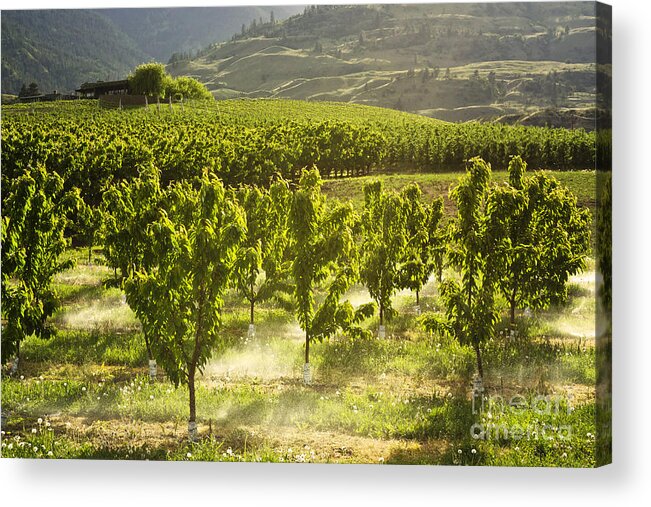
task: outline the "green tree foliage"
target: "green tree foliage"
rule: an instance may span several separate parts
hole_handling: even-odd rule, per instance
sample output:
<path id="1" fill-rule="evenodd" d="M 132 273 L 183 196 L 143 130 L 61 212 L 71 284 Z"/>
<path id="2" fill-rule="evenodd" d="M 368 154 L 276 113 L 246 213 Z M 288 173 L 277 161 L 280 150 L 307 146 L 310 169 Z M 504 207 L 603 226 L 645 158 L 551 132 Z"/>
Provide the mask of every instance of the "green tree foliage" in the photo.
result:
<path id="1" fill-rule="evenodd" d="M 168 79 L 164 65 L 160 63 L 153 62 L 140 65 L 128 76 L 129 86 L 131 93 L 138 95 L 145 95 L 153 97 L 161 97 L 165 96 L 165 92 Z"/>
<path id="2" fill-rule="evenodd" d="M 442 256 L 445 248 L 443 235 L 439 229 L 439 225 L 443 215 L 443 198 L 436 198 L 429 207 L 422 202 L 422 193 L 419 186 L 415 184 L 410 184 L 401 191 L 405 213 L 406 243 L 400 265 L 400 287 L 409 289 L 416 292 L 416 304 L 420 305 L 419 294 L 421 289 L 428 281 L 430 276 L 435 269 L 442 265 L 443 260 Z"/>
<path id="3" fill-rule="evenodd" d="M 292 263 L 292 272 L 295 284 L 295 295 L 298 321 L 305 333 L 305 354 L 304 383 L 311 383 L 309 364 L 309 348 L 312 340 L 322 341 L 341 329 L 356 334 L 365 334 L 357 324 L 373 313 L 374 305 L 367 304 L 354 309 L 348 301 L 339 301 L 357 277 L 357 255 L 354 233 L 354 213 L 351 206 L 337 203 L 330 207 L 326 207 L 325 196 L 320 192 L 321 180 L 317 169 L 303 172 L 293 199 L 289 217 L 289 227 L 292 249 L 295 256 Z M 325 296 L 316 301 L 317 288 Z"/>
<path id="4" fill-rule="evenodd" d="M 224 295 L 232 279 L 238 249 L 246 234 L 246 225 L 244 212 L 219 180 L 206 174 L 193 186 L 188 183 L 173 183 L 164 193 L 157 219 L 147 227 L 154 269 L 134 271 L 125 283 L 128 303 L 137 310 L 141 309 L 149 315 L 143 326 L 151 327 L 154 355 L 175 385 L 187 385 L 189 390 L 189 434 L 191 439 L 196 438 L 196 416 L 195 381 L 197 372 L 201 372 L 218 342 Z"/>
<path id="5" fill-rule="evenodd" d="M 490 225 L 493 229 L 493 237 L 503 235 L 504 239 L 493 254 L 501 257 L 500 268 L 499 289 L 509 303 L 511 325 L 515 323 L 515 308 L 529 307 L 534 309 L 547 308 L 550 304 L 563 302 L 567 294 L 566 284 L 570 276 L 577 273 L 585 267 L 585 258 L 589 248 L 591 219 L 589 210 L 578 207 L 576 197 L 552 177 L 542 174 L 526 176 L 526 163 L 517 155 L 509 165 L 509 183 L 493 190 L 490 199 Z"/>
<path id="6" fill-rule="evenodd" d="M 360 276 L 361 281 L 367 288 L 374 301 L 379 305 L 379 315 L 380 333 L 382 336 L 385 319 L 390 319 L 395 313 L 390 299 L 400 286 L 400 262 L 407 244 L 405 208 L 402 197 L 393 191 L 385 191 L 380 180 L 364 185 L 364 192 L 365 202 L 362 219 L 363 233 Z"/>
<path id="7" fill-rule="evenodd" d="M 104 215 L 100 207 L 94 207 L 83 202 L 83 200 L 80 200 L 79 208 L 77 214 L 75 226 L 88 250 L 88 264 L 92 264 L 92 249 L 98 242 L 101 236 L 101 231 L 104 221 Z"/>
<path id="8" fill-rule="evenodd" d="M 102 209 L 104 218 L 103 222 L 104 254 L 109 264 L 120 275 L 114 282 L 124 289 L 124 281 L 135 272 L 145 273 L 156 267 L 156 259 L 152 250 L 152 245 L 148 231 L 148 225 L 156 220 L 162 195 L 159 178 L 159 172 L 151 165 L 142 171 L 140 177 L 130 182 L 124 181 L 111 187 L 104 193 Z M 153 337 L 158 334 L 155 327 L 148 323 L 152 314 L 145 301 L 141 301 L 138 305 L 132 306 L 142 325 L 144 338 L 149 360 L 155 359 L 152 347 Z M 155 306 L 155 300 L 150 303 Z"/>
<path id="9" fill-rule="evenodd" d="M 55 329 L 46 322 L 58 307 L 57 294 L 52 285 L 54 275 L 72 266 L 71 261 L 61 261 L 59 257 L 69 243 L 64 234 L 65 230 L 70 224 L 68 213 L 77 207 L 79 200 L 78 191 L 65 192 L 63 179 L 56 173 L 48 173 L 42 165 L 26 171 L 3 188 L 2 203 L 2 315 L 6 322 L 2 331 L 2 364 L 14 355 L 18 356 L 20 345 L 23 339 L 33 334 L 42 338 L 53 336 Z"/>
<path id="10" fill-rule="evenodd" d="M 450 197 L 457 206 L 458 212 L 451 231 L 449 257 L 451 264 L 459 270 L 462 280 L 445 280 L 441 285 L 441 295 L 446 308 L 445 319 L 433 314 L 426 314 L 422 320 L 426 329 L 445 333 L 455 337 L 462 345 L 471 345 L 475 351 L 479 377 L 483 379 L 483 367 L 481 355 L 481 344 L 492 338 L 498 317 L 498 312 L 495 299 L 499 257 L 494 255 L 495 247 L 501 240 L 490 227 L 489 186 L 491 172 L 490 165 L 478 158 L 473 158 L 468 165 L 466 175 L 461 178 L 458 185 L 450 191 Z"/>
<path id="11" fill-rule="evenodd" d="M 30 83 L 27 89 L 27 96 L 35 96 L 41 94 L 38 84 L 34 82 L 33 82 L 31 83 Z"/>
<path id="12" fill-rule="evenodd" d="M 120 272 L 120 278 L 127 278 L 133 271 L 148 269 L 151 259 L 151 254 L 149 246 L 149 239 L 146 228 L 156 217 L 157 207 L 162 196 L 159 172 L 155 167 L 149 166 L 141 171 L 139 176 L 132 181 L 123 181 L 108 188 L 103 196 L 102 209 L 104 218 L 103 222 L 102 233 L 104 240 L 104 254 L 109 265 Z"/>
<path id="13" fill-rule="evenodd" d="M 291 194 L 285 181 L 277 181 L 268 190 L 258 187 L 244 186 L 237 191 L 237 200 L 245 212 L 247 227 L 247 233 L 240 247 L 236 264 L 236 282 L 238 290 L 248 301 L 250 308 L 250 325 L 254 325 L 254 309 L 256 303 L 274 298 L 281 302 L 287 303 L 287 294 L 291 289 L 288 279 L 290 278 L 290 263 L 288 257 L 288 215 L 291 204 Z"/>
<path id="14" fill-rule="evenodd" d="M 176 98 L 180 97 L 184 100 L 198 99 L 211 100 L 213 97 L 209 90 L 200 82 L 193 78 L 185 76 L 174 78 L 166 75 L 165 88 L 165 96 L 171 96 L 172 98 Z"/>

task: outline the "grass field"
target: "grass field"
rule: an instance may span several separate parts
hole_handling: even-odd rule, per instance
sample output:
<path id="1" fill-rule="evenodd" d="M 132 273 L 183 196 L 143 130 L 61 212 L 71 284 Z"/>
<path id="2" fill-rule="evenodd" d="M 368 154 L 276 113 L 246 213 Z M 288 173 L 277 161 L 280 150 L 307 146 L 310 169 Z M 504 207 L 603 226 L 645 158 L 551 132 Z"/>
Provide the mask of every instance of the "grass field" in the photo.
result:
<path id="1" fill-rule="evenodd" d="M 425 332 L 419 327 L 414 295 L 404 290 L 393 297 L 399 315 L 387 325 L 387 339 L 353 340 L 343 334 L 310 348 L 315 383 L 307 388 L 301 381 L 305 337 L 293 316 L 268 303 L 259 306 L 255 338 L 247 338 L 248 306 L 233 292 L 226 299 L 221 341 L 200 380 L 196 398 L 200 438 L 196 444 L 187 442 L 187 389 L 174 387 L 159 369 L 157 382 L 148 381 L 147 356 L 138 321 L 124 301 L 121 290 L 102 286 L 114 273 L 102 264 L 102 251 L 96 248 L 89 266 L 85 249 L 67 252 L 78 264 L 55 279 L 63 305 L 53 318 L 59 335 L 47 341 L 32 337 L 23 342 L 20 370 L 15 377 L 2 376 L 2 408 L 9 415 L 2 439 L 2 456 L 29 457 L 353 463 L 560 466 L 590 467 L 595 465 L 595 298 L 594 264 L 591 260 L 585 272 L 571 279 L 568 305 L 531 315 L 519 314 L 519 337 L 508 338 L 506 317 L 499 325 L 498 338 L 488 343 L 484 352 L 486 400 L 473 399 L 471 387 L 475 363 L 473 349 L 460 346 L 456 341 Z M 398 188 L 413 180 L 421 184 L 427 197 L 444 194 L 459 174 L 415 175 L 383 175 L 388 187 Z M 327 181 L 324 189 L 331 196 L 352 198 L 359 205 L 364 178 Z M 593 173 L 558 173 L 586 205 L 595 197 L 589 193 Z M 437 283 L 432 279 L 421 293 L 422 310 L 441 310 Z M 371 299 L 364 287 L 354 286 L 346 296 L 355 306 Z M 376 331 L 377 315 L 363 324 Z"/>
<path id="2" fill-rule="evenodd" d="M 457 183 L 461 173 L 445 173 L 427 174 L 405 171 L 398 173 L 390 173 L 352 178 L 333 179 L 324 181 L 323 191 L 330 197 L 346 201 L 350 200 L 356 209 L 362 209 L 364 200 L 363 195 L 363 185 L 369 181 L 380 178 L 384 183 L 385 187 L 398 190 L 411 183 L 417 183 L 421 188 L 425 200 L 430 200 L 440 196 L 444 197 L 444 204 L 447 215 L 454 213 L 454 207 L 448 197 L 449 190 Z M 544 171 L 558 180 L 576 196 L 579 205 L 589 208 L 594 215 L 596 203 L 596 177 L 594 171 Z M 508 173 L 504 171 L 494 171 L 492 175 L 492 181 L 497 184 L 508 181 Z"/>

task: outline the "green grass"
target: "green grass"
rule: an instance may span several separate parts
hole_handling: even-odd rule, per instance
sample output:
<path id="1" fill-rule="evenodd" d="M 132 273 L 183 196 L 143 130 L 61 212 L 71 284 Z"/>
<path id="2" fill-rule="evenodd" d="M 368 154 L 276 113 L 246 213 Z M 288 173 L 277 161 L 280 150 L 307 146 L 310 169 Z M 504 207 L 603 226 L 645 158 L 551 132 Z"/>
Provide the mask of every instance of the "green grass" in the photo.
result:
<path id="1" fill-rule="evenodd" d="M 404 172 L 398 173 L 380 173 L 375 175 L 341 179 L 332 179 L 324 182 L 323 190 L 328 197 L 350 202 L 359 210 L 363 208 L 363 187 L 367 182 L 377 179 L 382 180 L 386 188 L 398 191 L 413 182 L 419 185 L 423 193 L 423 198 L 428 201 L 440 196 L 444 198 L 447 215 L 454 213 L 454 208 L 448 197 L 449 190 L 456 185 L 463 172 L 454 172 L 429 174 Z M 594 171 L 545 171 L 569 189 L 577 198 L 579 205 L 587 207 L 594 213 L 596 198 L 596 177 Z M 493 171 L 492 176 L 492 181 L 497 184 L 508 181 L 508 173 L 504 171 Z"/>

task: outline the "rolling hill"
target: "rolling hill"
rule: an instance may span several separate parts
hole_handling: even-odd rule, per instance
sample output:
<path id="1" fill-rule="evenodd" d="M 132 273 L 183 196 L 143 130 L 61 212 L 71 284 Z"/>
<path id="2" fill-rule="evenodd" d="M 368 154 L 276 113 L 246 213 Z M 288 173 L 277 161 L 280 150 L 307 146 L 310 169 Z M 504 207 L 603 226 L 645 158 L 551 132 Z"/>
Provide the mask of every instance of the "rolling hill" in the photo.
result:
<path id="1" fill-rule="evenodd" d="M 190 75 L 204 82 L 217 98 L 264 97 L 353 102 L 404 110 L 451 121 L 486 119 L 510 122 L 558 123 L 589 128 L 593 125 L 597 73 L 610 73 L 610 66 L 596 67 L 595 48 L 599 34 L 595 27 L 597 14 L 593 2 L 569 3 L 439 4 L 330 6 L 312 6 L 281 23 L 262 23 L 248 27 L 230 41 L 210 45 L 193 58 L 180 58 L 170 64 L 167 70 L 176 75 Z"/>

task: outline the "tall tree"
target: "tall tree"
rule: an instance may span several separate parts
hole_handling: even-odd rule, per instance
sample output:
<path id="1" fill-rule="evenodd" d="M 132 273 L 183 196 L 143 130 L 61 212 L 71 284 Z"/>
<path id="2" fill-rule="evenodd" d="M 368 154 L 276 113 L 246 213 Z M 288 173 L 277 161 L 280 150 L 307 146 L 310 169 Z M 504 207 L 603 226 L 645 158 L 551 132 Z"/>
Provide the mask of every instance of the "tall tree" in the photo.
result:
<path id="1" fill-rule="evenodd" d="M 288 215 L 291 204 L 291 194 L 285 181 L 277 181 L 267 190 L 256 187 L 243 187 L 238 190 L 237 195 L 238 202 L 245 212 L 247 227 L 247 233 L 240 247 L 236 264 L 236 282 L 238 290 L 248 301 L 250 310 L 249 335 L 255 335 L 254 309 L 256 303 L 274 298 L 286 303 L 285 295 L 292 289 L 289 283 L 291 265 L 288 259 Z"/>
<path id="2" fill-rule="evenodd" d="M 410 289 L 416 293 L 416 304 L 420 305 L 420 292 L 437 266 L 437 262 L 442 262 L 440 254 L 443 249 L 443 235 L 439 229 L 439 225 L 443 215 L 443 198 L 437 198 L 429 205 L 425 205 L 422 201 L 422 193 L 419 186 L 415 184 L 410 184 L 401 191 L 405 213 L 406 243 L 400 265 L 400 287 Z"/>
<path id="3" fill-rule="evenodd" d="M 365 304 L 355 310 L 349 302 L 340 300 L 357 276 L 357 255 L 354 236 L 354 212 L 350 205 L 336 204 L 330 208 L 326 207 L 325 196 L 320 192 L 321 180 L 317 169 L 303 172 L 293 198 L 289 218 L 289 228 L 292 248 L 295 256 L 292 263 L 292 272 L 295 284 L 295 294 L 298 321 L 305 332 L 305 346 L 304 383 L 312 383 L 309 359 L 310 342 L 326 339 L 340 329 L 353 333 L 364 333 L 357 324 L 374 312 L 374 305 Z M 315 294 L 318 287 L 326 296 L 318 303 Z"/>
<path id="4" fill-rule="evenodd" d="M 362 227 L 363 231 L 360 278 L 379 308 L 379 335 L 382 339 L 385 335 L 385 319 L 390 319 L 395 313 L 390 299 L 400 286 L 400 262 L 407 244 L 405 207 L 401 196 L 392 191 L 385 191 L 380 180 L 364 185 L 365 202 L 362 220 Z"/>
<path id="5" fill-rule="evenodd" d="M 501 237 L 492 235 L 493 231 L 488 227 L 490 215 L 488 203 L 491 166 L 479 158 L 469 160 L 466 175 L 460 178 L 459 184 L 450 192 L 450 197 L 457 206 L 457 216 L 451 231 L 449 258 L 451 263 L 459 269 L 461 276 L 460 282 L 453 279 L 444 281 L 441 285 L 441 295 L 446 307 L 445 319 L 433 314 L 428 314 L 422 319 L 426 329 L 445 333 L 455 337 L 462 345 L 471 345 L 475 351 L 479 378 L 483 379 L 483 366 L 481 352 L 481 344 L 492 337 L 498 317 L 495 298 L 499 258 L 494 255 L 495 246 L 501 241 Z"/>
<path id="6" fill-rule="evenodd" d="M 50 338 L 56 330 L 46 322 L 59 306 L 56 290 L 52 286 L 53 276 L 72 266 L 72 262 L 58 259 L 69 243 L 64 233 L 70 222 L 68 214 L 77 207 L 80 200 L 77 191 L 65 192 L 64 181 L 56 172 L 48 173 L 42 165 L 31 169 L 26 169 L 23 174 L 9 183 L 8 188 L 3 188 L 2 199 L 2 268 L 1 272 L 2 288 L 2 313 L 6 323 L 2 331 L 2 364 L 15 355 L 14 371 L 18 365 L 21 341 L 33 334 L 41 338 Z"/>
<path id="7" fill-rule="evenodd" d="M 104 238 L 104 256 L 117 275 L 114 283 L 124 289 L 124 281 L 135 272 L 145 273 L 156 267 L 156 259 L 151 250 L 152 246 L 147 228 L 149 224 L 156 220 L 162 196 L 159 171 L 153 165 L 141 170 L 139 177 L 130 182 L 123 181 L 111 187 L 104 193 L 101 211 L 103 216 L 102 231 Z M 157 363 L 152 347 L 152 343 L 157 332 L 155 326 L 145 324 L 152 314 L 142 301 L 139 305 L 133 307 L 141 323 L 149 362 L 150 379 L 155 380 L 157 372 Z M 155 306 L 155 300 L 150 303 Z"/>
<path id="8" fill-rule="evenodd" d="M 142 325 L 150 328 L 155 354 L 173 383 L 187 385 L 189 393 L 189 417 L 188 430 L 190 439 L 195 440 L 197 434 L 195 385 L 197 372 L 201 372 L 218 342 L 224 295 L 232 279 L 238 249 L 246 233 L 244 212 L 219 180 L 206 173 L 194 186 L 189 183 L 173 183 L 165 192 L 157 218 L 147 229 L 151 245 L 151 253 L 156 269 L 134 271 L 124 285 L 130 306 L 150 314 Z"/>
<path id="9" fill-rule="evenodd" d="M 501 256 L 499 288 L 509 304 L 511 325 L 515 325 L 515 313 L 517 308 L 528 307 L 535 309 L 545 308 L 552 304 L 564 301 L 567 295 L 567 282 L 570 277 L 584 268 L 590 240 L 590 213 L 588 209 L 579 207 L 575 196 L 554 178 L 541 173 L 530 177 L 526 176 L 526 163 L 517 155 L 509 163 L 509 183 L 495 189 L 491 196 L 491 227 L 499 234 L 498 229 L 504 231 L 505 239 L 496 255 Z"/>
<path id="10" fill-rule="evenodd" d="M 155 97 L 164 97 L 165 91 L 169 78 L 166 73 L 164 65 L 160 63 L 153 62 L 140 65 L 128 77 L 130 92 L 137 95 L 145 95 Z"/>
<path id="11" fill-rule="evenodd" d="M 33 82 L 31 83 L 30 83 L 27 89 L 27 94 L 28 96 L 32 96 L 39 95 L 40 91 L 37 83 Z"/>

